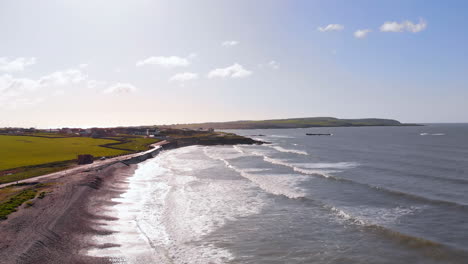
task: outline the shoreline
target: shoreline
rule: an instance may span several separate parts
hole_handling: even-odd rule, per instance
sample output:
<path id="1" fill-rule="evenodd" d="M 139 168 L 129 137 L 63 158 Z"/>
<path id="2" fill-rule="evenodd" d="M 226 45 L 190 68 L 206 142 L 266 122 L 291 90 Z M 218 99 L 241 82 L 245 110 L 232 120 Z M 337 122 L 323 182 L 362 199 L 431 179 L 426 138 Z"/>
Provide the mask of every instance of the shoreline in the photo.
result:
<path id="1" fill-rule="evenodd" d="M 144 154 L 139 156 L 105 165 L 77 172 L 72 171 L 61 175 L 54 175 L 40 179 L 34 178 L 44 184 L 52 184 L 53 191 L 40 200 L 35 199 L 33 207 L 25 208 L 24 204 L 6 220 L 0 222 L 0 234 L 3 238 L 0 242 L 0 257 L 3 263 L 111 263 L 103 259 L 90 257 L 82 254 L 82 250 L 94 246 L 86 237 L 94 235 L 106 234 L 108 231 L 104 228 L 96 228 L 96 220 L 116 220 L 99 214 L 99 208 L 113 203 L 111 199 L 117 197 L 126 190 L 125 185 L 126 178 L 131 176 L 136 168 L 136 163 L 148 159 Z M 157 153 L 161 151 L 152 150 Z M 141 160 L 131 160 L 136 158 Z"/>
<path id="2" fill-rule="evenodd" d="M 117 198 L 127 190 L 128 184 L 127 178 L 133 175 L 138 163 L 154 157 L 162 151 L 193 145 L 221 145 L 250 144 L 261 144 L 261 142 L 246 138 L 239 140 L 227 140 L 222 138 L 208 143 L 188 140 L 165 141 L 154 144 L 154 148 L 143 152 L 105 161 L 100 163 L 81 166 L 67 170 L 24 180 L 20 182 L 29 183 L 38 182 L 52 186 L 52 191 L 42 199 L 35 199 L 33 206 L 27 208 L 24 204 L 15 212 L 8 216 L 8 220 L 0 221 L 0 259 L 5 263 L 113 263 L 107 258 L 88 256 L 82 253 L 93 248 L 118 246 L 111 241 L 99 245 L 93 242 L 91 238 L 97 235 L 104 235 L 112 233 L 102 221 L 112 221 L 118 218 L 107 216 L 100 210 L 107 206 L 118 204 L 111 199 Z M 11 185 L 10 183 L 0 187 Z"/>

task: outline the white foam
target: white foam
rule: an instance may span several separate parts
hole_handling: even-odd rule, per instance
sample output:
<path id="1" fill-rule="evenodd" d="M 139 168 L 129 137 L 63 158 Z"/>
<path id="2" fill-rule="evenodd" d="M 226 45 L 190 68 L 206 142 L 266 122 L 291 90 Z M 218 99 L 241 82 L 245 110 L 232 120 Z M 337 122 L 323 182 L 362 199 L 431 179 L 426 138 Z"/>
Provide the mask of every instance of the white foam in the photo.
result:
<path id="1" fill-rule="evenodd" d="M 341 170 L 354 168 L 358 166 L 359 166 L 359 164 L 355 162 L 338 162 L 336 163 L 294 163 L 295 166 L 306 168 L 315 169 L 343 169 Z"/>
<path id="2" fill-rule="evenodd" d="M 210 149 L 210 153 L 211 157 L 214 157 L 214 159 L 234 159 L 238 158 L 243 157 L 245 156 L 245 152 L 239 147 L 237 146 L 231 147 L 233 146 L 217 146 L 213 147 L 204 147 L 203 150 L 206 155 L 206 153 L 205 149 L 208 148 Z"/>
<path id="3" fill-rule="evenodd" d="M 242 217 L 258 213 L 263 204 L 260 197 L 253 196 L 249 186 L 245 182 L 224 180 L 222 181 L 203 180 L 194 184 L 174 186 L 168 197 L 166 210 L 164 212 L 163 222 L 170 235 L 171 242 L 168 250 L 171 257 L 178 263 L 223 263 L 233 258 L 230 252 L 224 249 L 218 248 L 211 244 L 196 245 L 196 243 L 202 242 L 202 238 L 208 235 L 230 221 L 235 221 L 238 217 Z"/>
<path id="4" fill-rule="evenodd" d="M 292 174 L 256 174 L 252 172 L 263 172 L 269 169 L 265 169 L 251 168 L 243 169 L 233 166 L 228 160 L 212 155 L 211 151 L 205 148 L 205 153 L 208 157 L 222 161 L 225 165 L 227 167 L 235 171 L 245 178 L 256 184 L 260 188 L 268 193 L 275 195 L 282 195 L 292 199 L 295 199 L 305 197 L 305 191 L 299 187 L 299 184 L 307 178 L 300 175 Z"/>
<path id="5" fill-rule="evenodd" d="M 233 149 L 239 152 L 240 153 L 245 154 L 245 152 L 240 146 L 236 145 L 235 146 L 234 144 Z M 206 151 L 205 152 L 206 154 Z"/>
<path id="6" fill-rule="evenodd" d="M 274 164 L 292 168 L 295 171 L 303 174 L 310 175 L 314 175 L 321 176 L 326 178 L 330 178 L 332 173 L 336 173 L 340 172 L 345 169 L 353 168 L 359 165 L 358 163 L 352 162 L 325 163 L 291 163 L 290 161 L 286 160 L 272 158 L 264 154 L 257 151 L 252 151 L 251 154 L 263 157 L 263 160 L 272 164 Z"/>
<path id="7" fill-rule="evenodd" d="M 95 249 L 88 251 L 88 255 L 104 257 L 113 257 L 125 263 L 226 263 L 232 259 L 232 254 L 226 249 L 217 247 L 211 243 L 205 242 L 203 238 L 223 226 L 229 221 L 234 221 L 238 218 L 258 213 L 264 205 L 264 197 L 258 193 L 251 183 L 246 181 L 205 178 L 196 177 L 201 170 L 213 166 L 214 161 L 205 157 L 201 151 L 201 147 L 191 147 L 164 152 L 155 158 L 140 164 L 134 174 L 129 180 L 129 190 L 116 200 L 120 204 L 105 209 L 107 215 L 115 217 L 119 219 L 108 224 L 109 228 L 117 233 L 107 236 L 98 236 L 93 238 L 97 244 L 114 243 L 121 246 L 102 249 Z M 195 165 L 192 170 L 180 169 L 180 167 L 188 167 Z M 208 166 L 202 166 L 203 161 L 207 162 Z M 215 150 L 218 155 L 223 151 Z"/>
<path id="8" fill-rule="evenodd" d="M 418 207 L 414 206 L 406 207 L 402 207 L 400 206 L 392 208 L 371 207 L 365 206 L 353 207 L 347 206 L 343 206 L 339 208 L 331 206 L 333 207 L 330 207 L 331 211 L 335 213 L 339 218 L 343 220 L 352 222 L 356 224 L 369 226 L 371 225 L 375 225 L 388 227 L 399 223 L 399 219 L 404 216 L 412 214 L 416 212 L 424 209 L 424 207 Z"/>
<path id="9" fill-rule="evenodd" d="M 267 137 L 280 138 L 291 138 L 289 139 L 295 138 L 295 137 L 284 135 L 270 135 Z"/>
<path id="10" fill-rule="evenodd" d="M 268 146 L 278 151 L 287 153 L 291 153 L 303 155 L 308 155 L 308 153 L 306 151 L 293 149 L 287 149 L 280 146 Z"/>
<path id="11" fill-rule="evenodd" d="M 443 136 L 446 134 L 444 133 L 420 133 L 421 136 Z"/>
<path id="12" fill-rule="evenodd" d="M 105 208 L 106 215 L 119 218 L 117 221 L 108 222 L 107 229 L 117 233 L 107 236 L 96 236 L 92 238 L 97 244 L 112 243 L 120 245 L 115 247 L 100 249 L 93 249 L 87 252 L 88 255 L 102 257 L 119 257 L 126 263 L 137 263 L 144 261 L 158 263 L 170 263 L 169 259 L 166 259 L 162 253 L 164 246 L 169 238 L 163 225 L 156 225 L 151 227 L 151 234 L 149 235 L 141 231 L 156 219 L 161 217 L 161 213 L 156 209 L 153 214 L 145 214 L 148 208 L 162 207 L 165 197 L 169 190 L 169 186 L 162 182 L 155 182 L 150 178 L 161 176 L 167 171 L 150 160 L 139 165 L 133 176 L 129 180 L 129 186 L 127 191 L 118 198 L 112 200 L 120 203 L 115 206 Z M 152 241 L 151 237 L 158 237 L 156 241 Z"/>

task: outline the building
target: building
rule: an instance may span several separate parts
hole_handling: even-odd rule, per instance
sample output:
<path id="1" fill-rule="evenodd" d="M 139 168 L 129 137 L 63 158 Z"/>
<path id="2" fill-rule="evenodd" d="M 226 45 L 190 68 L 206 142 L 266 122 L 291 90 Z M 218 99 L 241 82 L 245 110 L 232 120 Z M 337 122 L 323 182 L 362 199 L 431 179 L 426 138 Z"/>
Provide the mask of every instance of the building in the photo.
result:
<path id="1" fill-rule="evenodd" d="M 127 130 L 127 134 L 133 135 L 148 136 L 156 136 L 160 135 L 160 130 L 156 128 L 151 128 L 153 129 L 147 128 L 130 128 Z"/>
<path id="2" fill-rule="evenodd" d="M 147 131 L 146 135 L 149 136 L 156 136 L 160 135 L 160 131 L 157 129 L 152 129 L 154 130 L 147 129 Z"/>

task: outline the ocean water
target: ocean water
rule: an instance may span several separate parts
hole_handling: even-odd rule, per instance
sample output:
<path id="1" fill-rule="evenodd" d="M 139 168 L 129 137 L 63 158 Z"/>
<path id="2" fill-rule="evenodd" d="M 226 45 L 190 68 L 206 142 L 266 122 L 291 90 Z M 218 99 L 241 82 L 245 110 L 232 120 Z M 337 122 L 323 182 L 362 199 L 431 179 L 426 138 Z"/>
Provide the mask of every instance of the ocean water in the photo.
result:
<path id="1" fill-rule="evenodd" d="M 95 238 L 98 243 L 111 243 L 119 245 L 90 250 L 89 255 L 109 257 L 116 263 L 394 263 L 468 263 L 468 125 L 443 125 L 435 124 L 421 127 L 382 127 L 249 130 L 235 130 L 231 132 L 267 141 L 272 144 L 256 146 L 192 146 L 163 152 L 155 158 L 140 164 L 129 182 L 129 190 L 117 200 L 119 205 L 108 208 L 107 213 L 120 219 L 110 225 L 116 233 Z M 305 136 L 309 133 L 332 133 L 334 136 Z"/>

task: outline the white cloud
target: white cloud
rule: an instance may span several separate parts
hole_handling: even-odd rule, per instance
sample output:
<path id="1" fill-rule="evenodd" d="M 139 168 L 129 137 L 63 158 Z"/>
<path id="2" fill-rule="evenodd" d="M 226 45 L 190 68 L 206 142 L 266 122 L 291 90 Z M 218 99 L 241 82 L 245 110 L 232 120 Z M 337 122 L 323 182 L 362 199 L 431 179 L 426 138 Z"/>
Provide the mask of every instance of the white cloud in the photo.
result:
<path id="1" fill-rule="evenodd" d="M 3 74 L 5 75 L 0 76 L 0 96 L 4 97 L 7 96 L 17 96 L 27 91 L 31 91 L 35 90 L 40 86 L 38 81 L 30 79 L 22 78 L 15 78 L 12 76 L 8 74 Z"/>
<path id="2" fill-rule="evenodd" d="M 322 32 L 333 31 L 340 31 L 344 29 L 344 26 L 340 24 L 330 24 L 324 27 L 318 27 L 317 29 Z"/>
<path id="3" fill-rule="evenodd" d="M 192 58 L 197 55 L 193 54 L 190 54 L 188 59 L 186 58 L 175 56 L 171 56 L 165 57 L 161 56 L 155 57 L 150 57 L 143 60 L 138 61 L 135 65 L 139 67 L 147 65 L 157 65 L 168 68 L 179 67 L 185 67 L 190 65 L 189 57 L 190 58 Z"/>
<path id="4" fill-rule="evenodd" d="M 222 46 L 226 47 L 230 47 L 235 46 L 239 44 L 239 41 L 231 40 L 227 41 L 222 42 Z"/>
<path id="5" fill-rule="evenodd" d="M 85 63 L 81 63 L 83 64 L 79 64 L 79 68 L 82 69 L 87 68 L 89 65 Z"/>
<path id="6" fill-rule="evenodd" d="M 31 105 L 33 102 L 37 102 L 23 97 L 33 91 L 37 90 L 40 86 L 38 81 L 30 79 L 22 78 L 15 78 L 9 74 L 5 74 L 0 77 L 0 108 L 16 108 L 22 105 Z"/>
<path id="7" fill-rule="evenodd" d="M 24 71 L 26 67 L 36 64 L 36 58 L 33 57 L 29 58 L 20 57 L 13 60 L 9 60 L 9 59 L 4 57 L 0 57 L 0 71 L 9 72 L 13 72 Z"/>
<path id="8" fill-rule="evenodd" d="M 365 38 L 368 34 L 369 33 L 373 31 L 369 29 L 361 29 L 354 32 L 355 39 L 356 38 L 361 38 L 359 39 Z"/>
<path id="9" fill-rule="evenodd" d="M 215 69 L 209 72 L 207 76 L 209 78 L 214 78 L 218 77 L 223 78 L 242 78 L 250 76 L 252 73 L 252 71 L 247 70 L 241 65 L 236 63 L 232 65 L 225 68 L 221 68 Z"/>
<path id="10" fill-rule="evenodd" d="M 419 23 L 415 24 L 409 20 L 403 21 L 399 23 L 395 21 L 388 21 L 383 24 L 380 28 L 380 31 L 385 32 L 402 32 L 406 31 L 410 32 L 415 33 L 422 31 L 427 27 L 427 22 L 423 19 L 419 19 Z"/>
<path id="11" fill-rule="evenodd" d="M 176 74 L 169 79 L 169 82 L 176 82 L 183 83 L 191 80 L 195 80 L 199 78 L 198 74 L 190 72 L 183 72 L 185 73 L 180 73 Z"/>
<path id="12" fill-rule="evenodd" d="M 59 95 L 65 92 L 62 88 L 69 86 L 85 85 L 90 86 L 102 85 L 104 83 L 95 80 L 91 80 L 80 69 L 69 69 L 62 71 L 57 71 L 41 77 L 37 79 L 17 78 L 9 74 L 0 75 L 0 108 L 17 108 L 25 106 L 30 106 L 37 103 L 43 102 L 47 97 Z"/>
<path id="13" fill-rule="evenodd" d="M 0 95 L 11 94 L 16 94 L 21 91 L 30 91 L 45 87 L 54 87 L 72 84 L 82 83 L 86 81 L 91 82 L 95 80 L 88 80 L 88 76 L 84 74 L 79 70 L 73 69 L 62 71 L 58 71 L 44 76 L 37 79 L 20 78 L 16 78 L 9 74 L 5 74 L 0 77 Z"/>
<path id="14" fill-rule="evenodd" d="M 280 68 L 280 64 L 277 62 L 273 60 L 269 62 L 268 65 L 269 67 L 275 70 L 279 69 Z"/>
<path id="15" fill-rule="evenodd" d="M 136 87 L 134 85 L 127 83 L 117 83 L 113 85 L 104 90 L 103 93 L 110 94 L 115 94 L 130 93 L 136 91 Z"/>
<path id="16" fill-rule="evenodd" d="M 62 71 L 58 71 L 42 77 L 38 80 L 41 85 L 47 86 L 54 85 L 61 85 L 76 84 L 84 81 L 88 79 L 88 78 L 89 77 L 80 70 L 76 69 L 67 69 L 69 70 Z"/>
<path id="17" fill-rule="evenodd" d="M 38 88 L 53 87 L 57 87 L 72 84 L 76 84 L 81 83 L 88 80 L 88 76 L 84 74 L 79 70 L 73 69 L 62 71 L 58 71 L 44 76 L 37 79 L 20 78 L 16 78 L 9 74 L 5 74 L 0 77 L 0 96 L 4 97 L 19 96 L 24 94 L 25 92 L 37 90 Z"/>

